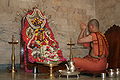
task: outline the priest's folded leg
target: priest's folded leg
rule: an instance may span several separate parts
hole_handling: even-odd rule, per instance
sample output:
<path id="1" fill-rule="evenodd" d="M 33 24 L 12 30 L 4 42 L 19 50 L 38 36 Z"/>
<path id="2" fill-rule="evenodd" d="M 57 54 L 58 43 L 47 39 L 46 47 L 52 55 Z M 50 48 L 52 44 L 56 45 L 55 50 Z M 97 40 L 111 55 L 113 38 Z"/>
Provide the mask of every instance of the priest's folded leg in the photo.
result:
<path id="1" fill-rule="evenodd" d="M 101 58 L 97 59 L 90 56 L 87 56 L 83 58 L 76 58 L 78 57 L 73 58 L 74 64 L 78 71 L 82 71 L 93 72 L 97 72 L 106 70 L 107 63 L 107 59 L 105 58 Z"/>

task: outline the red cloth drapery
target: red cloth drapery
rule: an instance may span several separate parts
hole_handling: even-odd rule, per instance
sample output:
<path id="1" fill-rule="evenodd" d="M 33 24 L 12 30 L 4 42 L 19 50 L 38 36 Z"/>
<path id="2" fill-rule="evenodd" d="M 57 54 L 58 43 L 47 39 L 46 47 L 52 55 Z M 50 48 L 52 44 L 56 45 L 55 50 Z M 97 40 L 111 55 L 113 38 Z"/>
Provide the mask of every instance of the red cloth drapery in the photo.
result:
<path id="1" fill-rule="evenodd" d="M 50 57 L 52 59 L 54 57 L 58 55 L 59 59 L 58 61 L 63 61 L 67 60 L 63 57 L 62 52 L 59 48 L 59 45 L 57 41 L 55 40 L 54 35 L 52 32 L 52 31 L 48 24 L 47 19 L 45 19 L 44 18 L 45 24 L 41 29 L 41 25 L 40 28 L 33 28 L 34 34 L 33 34 L 31 39 L 27 34 L 27 31 L 29 27 L 32 28 L 31 25 L 26 16 L 29 15 L 33 15 L 33 14 L 35 10 L 28 12 L 24 18 L 23 16 L 22 25 L 22 29 L 21 33 L 22 35 L 22 39 L 25 43 L 24 44 L 24 61 L 25 69 L 27 72 L 31 72 L 33 70 L 28 70 L 27 67 L 27 60 L 32 63 L 36 62 L 40 62 L 49 61 L 47 60 L 51 61 L 53 61 L 44 57 L 41 58 L 37 57 L 38 58 L 33 57 L 32 51 L 33 53 L 33 48 L 28 48 L 30 47 L 32 47 L 30 46 L 34 44 L 35 49 L 36 48 L 40 48 L 45 45 L 48 45 L 46 50 L 51 51 L 49 48 L 55 49 L 53 48 L 55 48 L 56 53 L 49 52 L 51 53 L 48 54 L 52 54 L 51 55 L 47 57 Z M 42 20 L 44 19 L 39 18 L 40 17 L 44 16 L 42 12 L 38 13 L 42 15 L 38 16 L 39 20 L 40 19 Z M 43 37 L 42 38 L 44 39 L 40 40 L 39 41 L 40 36 L 36 34 L 40 34 L 38 33 L 42 34 Z M 44 32 L 47 30 L 50 32 L 49 35 Z M 40 11 L 38 10 L 37 8 L 36 13 Z M 56 55 L 50 56 L 52 55 L 53 54 L 58 54 Z M 37 42 L 39 43 L 34 43 Z"/>

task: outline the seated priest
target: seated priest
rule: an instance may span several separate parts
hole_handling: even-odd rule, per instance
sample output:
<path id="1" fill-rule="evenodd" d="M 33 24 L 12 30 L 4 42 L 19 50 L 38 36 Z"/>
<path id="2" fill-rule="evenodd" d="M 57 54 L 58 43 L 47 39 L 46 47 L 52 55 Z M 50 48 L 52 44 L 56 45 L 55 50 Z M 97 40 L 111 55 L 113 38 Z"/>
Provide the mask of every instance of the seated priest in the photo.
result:
<path id="1" fill-rule="evenodd" d="M 73 58 L 74 64 L 76 68 L 80 71 L 85 71 L 92 72 L 97 71 L 95 72 L 103 71 L 107 68 L 107 64 L 108 50 L 108 44 L 106 39 L 104 35 L 100 32 L 99 31 L 99 24 L 98 20 L 94 19 L 91 19 L 88 23 L 88 31 L 91 33 L 88 35 L 86 35 L 86 30 L 87 26 L 83 23 L 81 25 L 81 31 L 78 38 L 77 42 L 78 44 L 82 44 L 84 46 L 89 47 L 89 54 L 86 56 L 82 58 L 76 57 Z"/>

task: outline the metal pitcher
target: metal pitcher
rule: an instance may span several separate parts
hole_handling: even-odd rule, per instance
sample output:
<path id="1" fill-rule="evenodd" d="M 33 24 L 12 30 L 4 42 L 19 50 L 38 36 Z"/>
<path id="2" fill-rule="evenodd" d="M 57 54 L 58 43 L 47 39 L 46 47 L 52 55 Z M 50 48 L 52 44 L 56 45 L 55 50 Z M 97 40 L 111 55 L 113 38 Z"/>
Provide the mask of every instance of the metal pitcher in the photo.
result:
<path id="1" fill-rule="evenodd" d="M 116 68 L 116 75 L 117 77 L 120 76 L 120 69 L 118 68 Z"/>
<path id="2" fill-rule="evenodd" d="M 65 64 L 67 69 L 67 71 L 74 72 L 75 70 L 74 62 L 73 61 L 69 61 L 67 66 L 67 64 Z"/>
<path id="3" fill-rule="evenodd" d="M 75 71 L 75 67 L 72 60 L 71 62 L 70 60 L 69 64 L 69 68 L 71 72 L 74 72 Z"/>
<path id="4" fill-rule="evenodd" d="M 115 70 L 113 69 L 109 69 L 108 72 L 108 76 L 112 78 L 115 77 L 116 73 L 115 75 Z"/>

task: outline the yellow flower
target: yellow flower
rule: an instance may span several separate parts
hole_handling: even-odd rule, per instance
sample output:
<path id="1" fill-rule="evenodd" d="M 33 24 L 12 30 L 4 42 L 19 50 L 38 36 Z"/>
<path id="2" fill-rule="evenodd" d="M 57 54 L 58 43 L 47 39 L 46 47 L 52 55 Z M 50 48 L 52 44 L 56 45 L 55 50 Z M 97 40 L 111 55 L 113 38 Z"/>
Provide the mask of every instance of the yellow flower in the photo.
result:
<path id="1" fill-rule="evenodd" d="M 37 36 L 38 36 L 38 33 L 34 34 Z"/>
<path id="2" fill-rule="evenodd" d="M 39 40 L 35 41 L 39 44 L 40 44 L 40 41 Z"/>
<path id="3" fill-rule="evenodd" d="M 45 40 L 46 44 L 48 44 L 48 42 L 49 41 Z"/>

